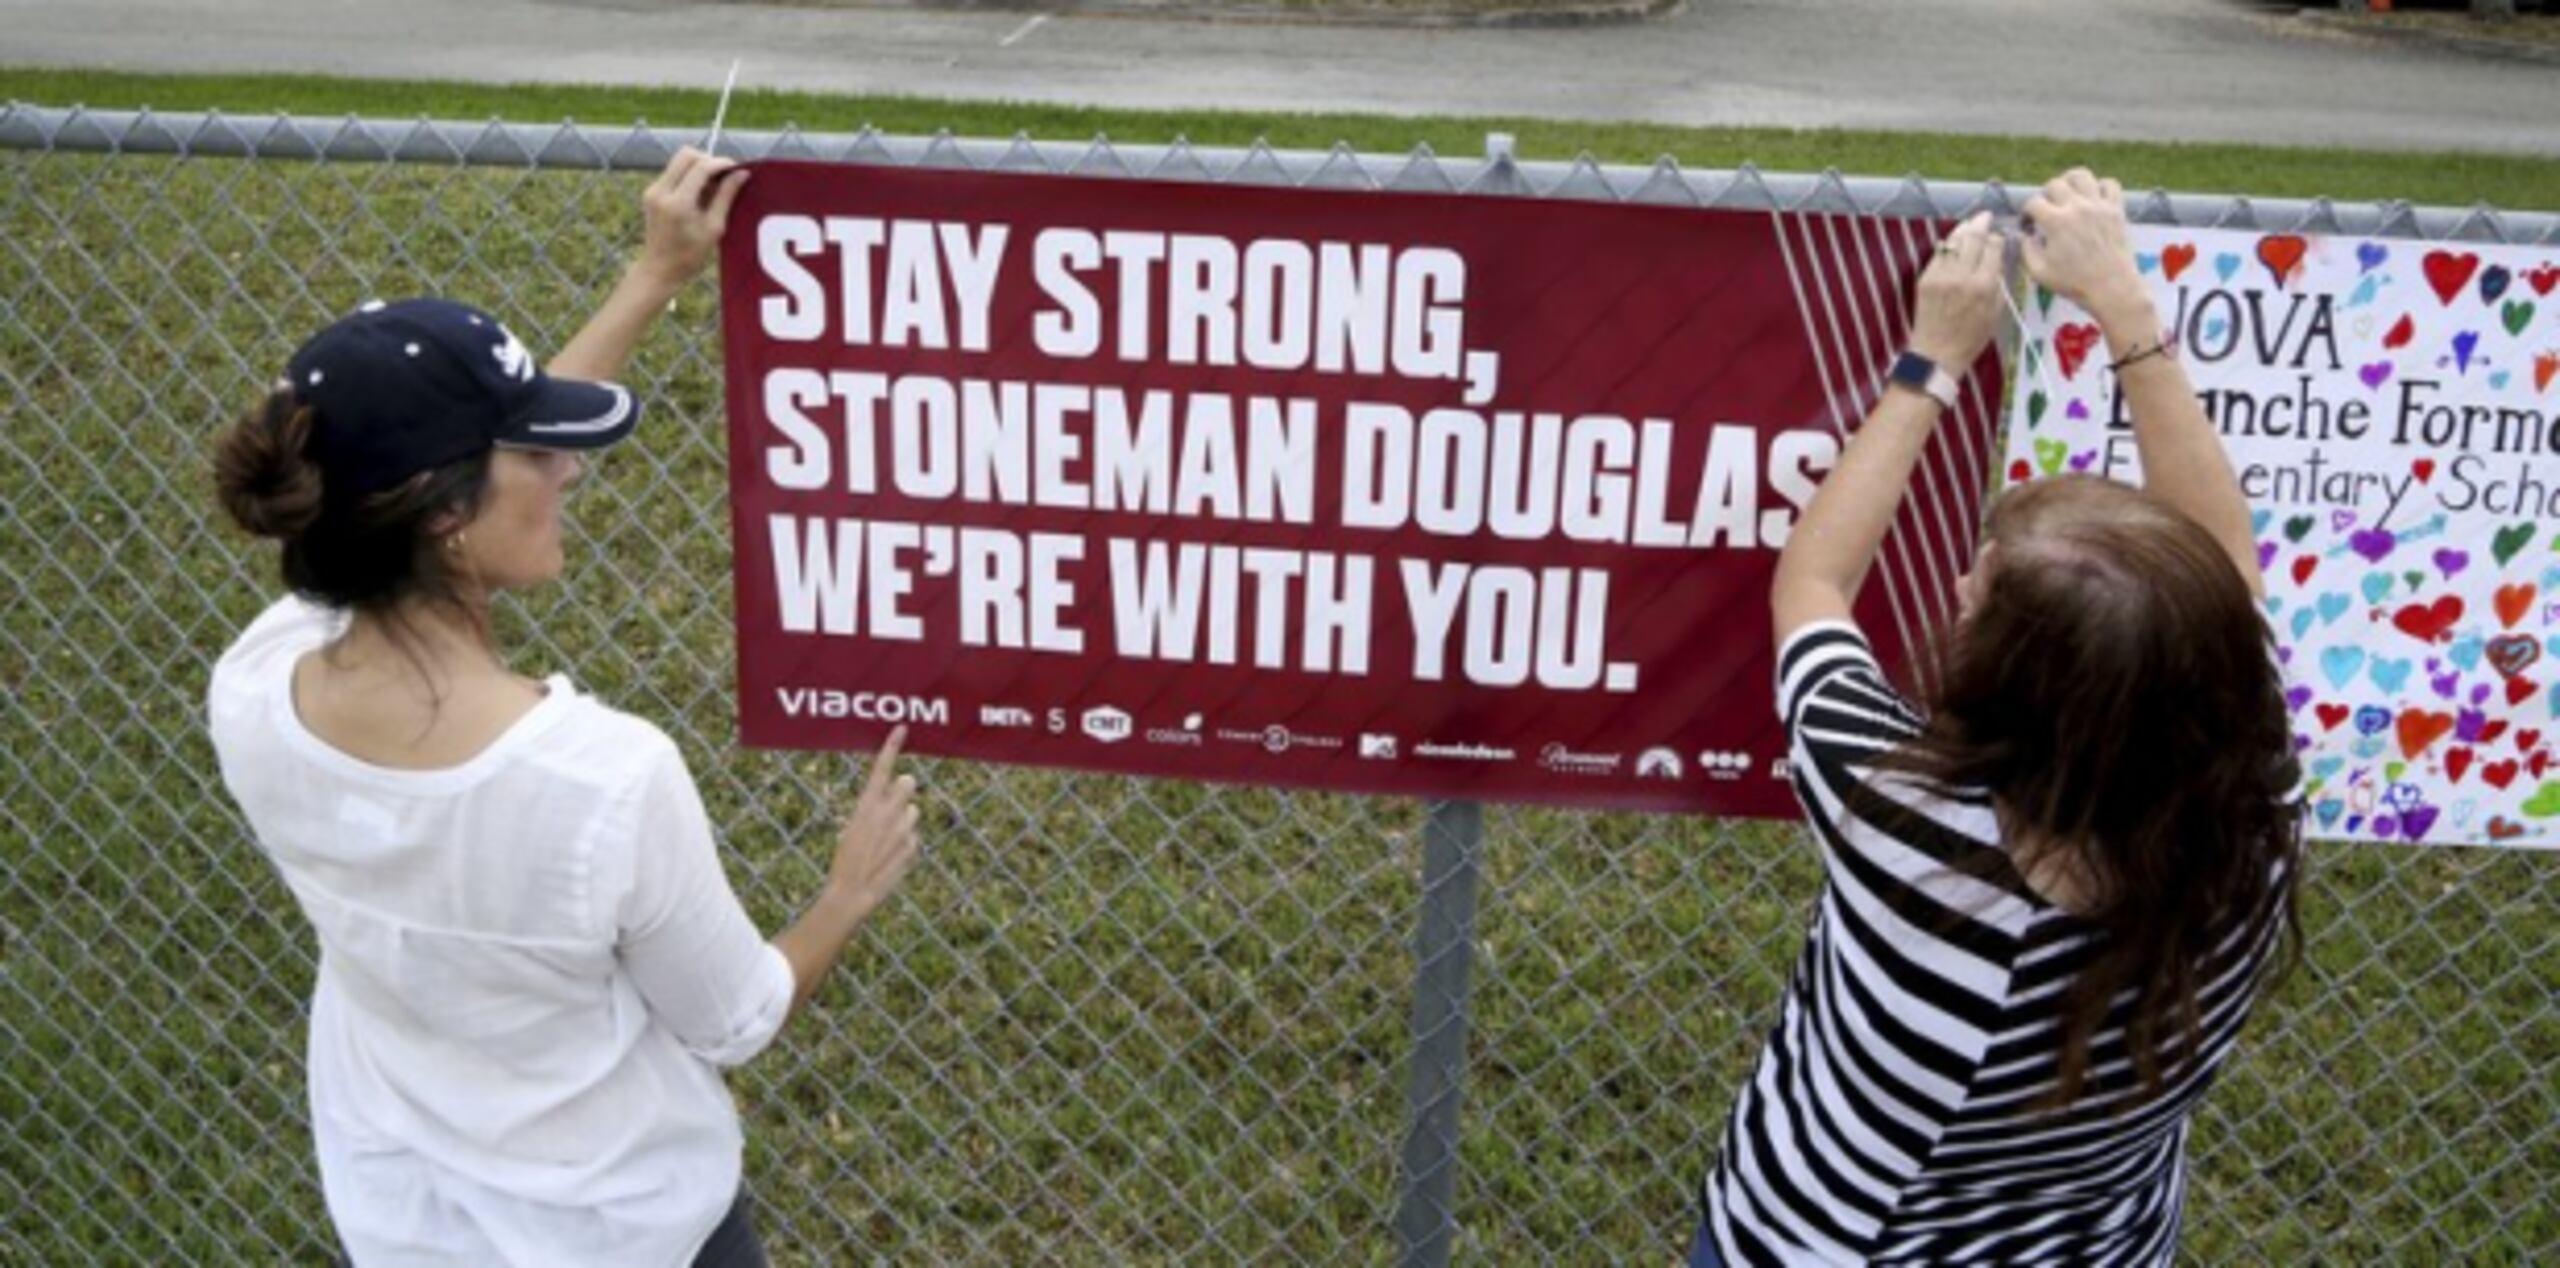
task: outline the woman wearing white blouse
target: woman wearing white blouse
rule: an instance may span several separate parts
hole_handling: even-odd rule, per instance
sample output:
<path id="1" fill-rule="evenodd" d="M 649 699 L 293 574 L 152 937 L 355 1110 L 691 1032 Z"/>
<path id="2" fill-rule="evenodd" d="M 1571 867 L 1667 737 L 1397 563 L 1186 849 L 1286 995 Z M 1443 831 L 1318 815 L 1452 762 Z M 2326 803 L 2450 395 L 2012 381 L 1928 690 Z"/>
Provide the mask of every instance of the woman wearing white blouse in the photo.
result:
<path id="1" fill-rule="evenodd" d="M 490 596 L 545 584 L 561 572 L 560 500 L 590 450 L 629 434 L 640 404 L 611 380 L 656 315 L 709 264 L 746 171 L 687 148 L 644 195 L 645 247 L 600 309 L 544 369 L 489 315 L 438 299 L 370 304 L 303 344 L 270 394 L 222 436 L 214 465 L 224 509 L 248 531 L 278 540 L 289 595 L 251 622 L 214 669 L 207 713 L 224 780 L 317 934 L 320 950 L 307 1056 L 312 1127 L 327 1204 L 345 1250 L 356 1264 L 761 1264 L 741 1181 L 742 1132 L 719 1071 L 762 1050 L 914 861 L 913 780 L 891 776 L 902 733 L 884 747 L 837 842 L 827 885 L 803 916 L 767 942 L 749 921 L 721 872 L 709 823 L 681 755 L 657 727 L 580 693 L 564 675 L 537 681 L 512 671 L 489 626 Z"/>

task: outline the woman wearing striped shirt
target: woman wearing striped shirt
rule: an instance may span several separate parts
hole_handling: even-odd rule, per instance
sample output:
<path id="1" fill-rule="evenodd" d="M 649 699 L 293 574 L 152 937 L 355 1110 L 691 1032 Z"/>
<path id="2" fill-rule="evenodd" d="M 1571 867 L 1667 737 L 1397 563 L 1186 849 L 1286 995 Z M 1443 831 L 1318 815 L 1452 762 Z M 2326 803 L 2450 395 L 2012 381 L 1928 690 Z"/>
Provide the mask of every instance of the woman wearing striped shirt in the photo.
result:
<path id="1" fill-rule="evenodd" d="M 1995 499 L 1927 700 L 1909 701 L 1889 684 L 1849 615 L 1940 405 L 1925 391 L 1888 388 L 1791 536 L 1772 585 L 1780 700 L 1800 802 L 1824 852 L 1828 880 L 1776 1025 L 1738 1101 L 1705 1192 L 1692 1264 L 2161 1264 L 2171 1260 L 2181 1216 L 2187 1127 L 2292 929 L 2300 823 L 2290 794 L 2296 775 L 2248 512 L 2232 471 L 2162 330 L 2129 251 L 2120 187 L 2075 169 L 2028 202 L 2024 261 L 2035 280 L 2091 312 L 2106 337 L 2148 482 L 2139 489 L 2085 476 L 2037 481 Z M 2003 239 L 1979 216 L 1952 233 L 1920 279 L 1910 352 L 1955 370 L 1977 359 L 1999 316 Z"/>

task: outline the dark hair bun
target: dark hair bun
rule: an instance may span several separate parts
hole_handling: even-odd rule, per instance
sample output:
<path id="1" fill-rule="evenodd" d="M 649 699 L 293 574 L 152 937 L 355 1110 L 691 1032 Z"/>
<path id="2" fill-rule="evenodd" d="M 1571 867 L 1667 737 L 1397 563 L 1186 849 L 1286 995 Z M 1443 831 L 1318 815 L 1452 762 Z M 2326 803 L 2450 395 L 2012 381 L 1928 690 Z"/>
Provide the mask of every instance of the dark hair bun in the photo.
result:
<path id="1" fill-rule="evenodd" d="M 253 535 L 291 539 L 309 529 L 322 512 L 323 489 L 320 469 L 306 451 L 312 428 L 312 410 L 297 403 L 289 391 L 276 391 L 233 424 L 219 439 L 214 460 L 216 484 L 221 504 L 233 520 Z"/>

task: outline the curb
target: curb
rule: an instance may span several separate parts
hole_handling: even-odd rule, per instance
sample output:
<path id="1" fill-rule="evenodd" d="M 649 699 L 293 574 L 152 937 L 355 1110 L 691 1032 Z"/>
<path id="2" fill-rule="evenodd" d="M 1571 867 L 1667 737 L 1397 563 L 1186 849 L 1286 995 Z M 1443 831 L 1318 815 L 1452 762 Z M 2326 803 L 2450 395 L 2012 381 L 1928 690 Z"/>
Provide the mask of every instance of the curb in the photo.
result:
<path id="1" fill-rule="evenodd" d="M 2341 34 L 2376 42 L 2413 44 L 2485 57 L 2560 66 L 2560 45 L 2540 45 L 2424 28 L 2370 23 L 2339 11 L 2305 8 L 2292 15 L 2292 22 L 2326 33 Z"/>
<path id="2" fill-rule="evenodd" d="M 1513 7 L 1426 7 L 1361 0 L 1338 4 L 1315 0 L 1292 4 L 1260 2 L 1227 3 L 1220 0 L 1054 0 L 859 0 L 834 4 L 824 0 L 784 0 L 780 7 L 818 9 L 990 12 L 1228 24 L 1392 27 L 1422 29 L 1500 28 L 1505 29 L 1567 28 L 1631 25 L 1683 12 L 1689 0 L 1585 0 L 1564 4 L 1518 4 Z M 719 3 L 767 5 L 776 0 L 714 0 Z"/>

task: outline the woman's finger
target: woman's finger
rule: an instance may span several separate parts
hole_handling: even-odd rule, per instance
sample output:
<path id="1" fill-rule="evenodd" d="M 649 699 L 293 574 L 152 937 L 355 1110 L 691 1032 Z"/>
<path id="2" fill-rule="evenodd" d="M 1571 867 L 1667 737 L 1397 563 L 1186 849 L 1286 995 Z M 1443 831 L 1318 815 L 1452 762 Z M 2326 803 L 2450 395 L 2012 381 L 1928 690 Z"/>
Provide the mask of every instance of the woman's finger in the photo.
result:
<path id="1" fill-rule="evenodd" d="M 715 234 L 724 234 L 730 209 L 752 173 L 743 168 L 733 167 L 722 172 L 716 178 L 718 185 L 706 215 Z"/>

